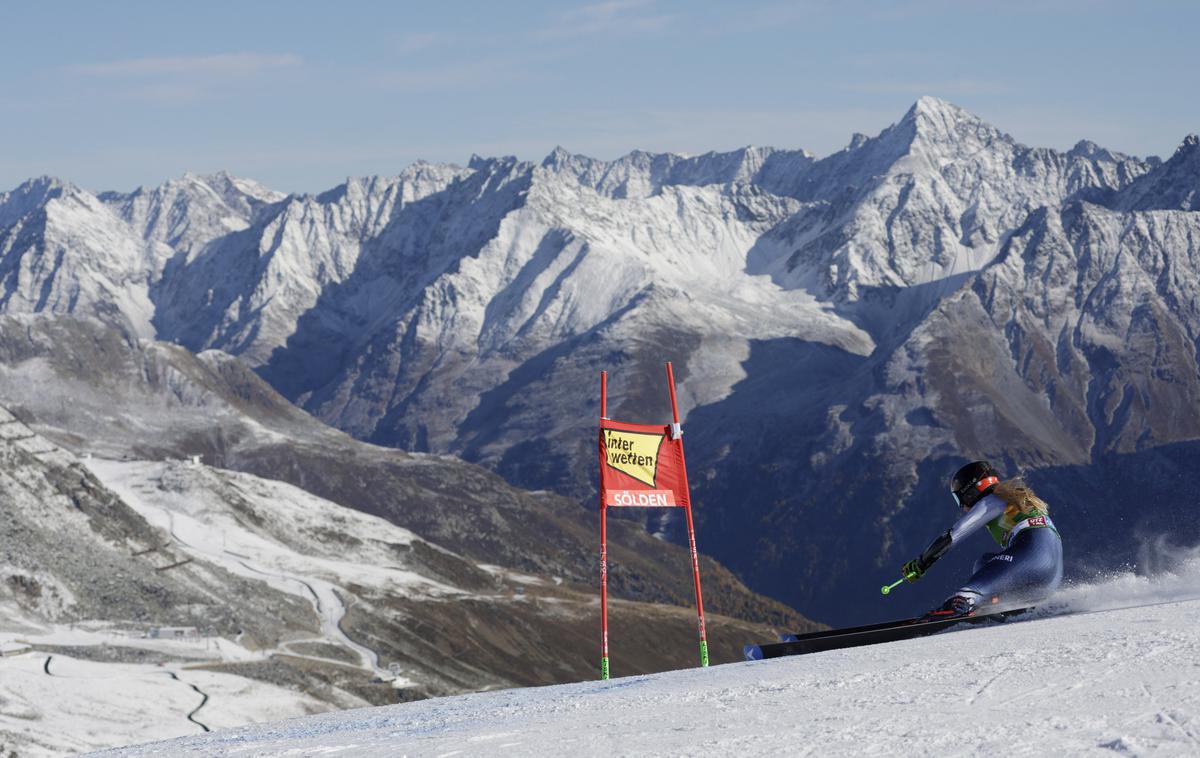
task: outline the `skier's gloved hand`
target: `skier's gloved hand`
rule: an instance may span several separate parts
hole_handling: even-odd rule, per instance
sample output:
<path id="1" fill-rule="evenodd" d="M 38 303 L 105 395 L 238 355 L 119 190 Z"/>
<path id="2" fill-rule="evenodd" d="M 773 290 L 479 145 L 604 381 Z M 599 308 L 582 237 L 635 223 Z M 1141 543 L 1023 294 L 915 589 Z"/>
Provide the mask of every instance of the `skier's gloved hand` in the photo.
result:
<path id="1" fill-rule="evenodd" d="M 905 580 L 910 583 L 915 582 L 923 576 L 925 571 L 920 565 L 919 559 L 915 559 L 905 563 L 902 567 L 902 575 Z"/>
<path id="2" fill-rule="evenodd" d="M 949 530 L 935 539 L 922 553 L 919 557 L 904 564 L 902 568 L 902 575 L 907 582 L 914 582 L 921 578 L 928 569 L 949 549 L 953 541 Z"/>

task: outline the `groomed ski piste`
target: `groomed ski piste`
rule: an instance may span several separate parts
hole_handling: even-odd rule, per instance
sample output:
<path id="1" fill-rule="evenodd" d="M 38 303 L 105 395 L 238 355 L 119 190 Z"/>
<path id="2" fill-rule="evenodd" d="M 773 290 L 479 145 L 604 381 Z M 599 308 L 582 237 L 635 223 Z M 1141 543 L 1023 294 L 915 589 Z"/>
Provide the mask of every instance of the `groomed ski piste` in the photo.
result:
<path id="1" fill-rule="evenodd" d="M 1128 574 L 1066 588 L 1054 598 L 1055 611 L 1033 613 L 1028 620 L 950 631 L 931 637 L 809 655 L 556 686 L 499 691 L 304 717 L 100 752 L 99 756 L 433 756 L 514 755 L 533 756 L 692 755 L 696 756 L 1031 755 L 1200 755 L 1200 558 L 1193 557 L 1152 578 Z M 612 640 L 614 674 L 620 674 L 620 640 Z"/>

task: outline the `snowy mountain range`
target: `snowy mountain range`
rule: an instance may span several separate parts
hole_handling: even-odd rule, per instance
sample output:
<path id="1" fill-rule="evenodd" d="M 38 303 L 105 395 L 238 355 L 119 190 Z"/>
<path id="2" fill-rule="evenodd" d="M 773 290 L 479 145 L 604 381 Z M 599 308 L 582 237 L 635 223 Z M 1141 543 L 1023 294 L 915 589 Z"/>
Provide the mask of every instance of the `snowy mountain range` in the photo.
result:
<path id="1" fill-rule="evenodd" d="M 158 188 L 96 195 L 59 180 L 35 179 L 0 197 L 0 312 L 86 315 L 133 335 L 237 356 L 294 403 L 361 440 L 414 451 L 453 454 L 488 466 L 516 485 L 588 499 L 592 493 L 597 372 L 610 370 L 611 416 L 633 420 L 666 419 L 661 361 L 673 360 L 682 384 L 702 550 L 722 560 L 750 585 L 825 621 L 844 622 L 878 617 L 877 586 L 952 518 L 943 479 L 962 460 L 984 455 L 1051 492 L 1073 570 L 1118 565 L 1136 557 L 1141 536 L 1170 531 L 1185 540 L 1200 529 L 1176 497 L 1200 439 L 1197 345 L 1198 143 L 1190 136 L 1168 161 L 1127 157 L 1083 140 L 1068 152 L 1028 147 L 952 103 L 923 97 L 895 124 L 828 157 L 764 148 L 691 156 L 641 153 L 603 162 L 557 149 L 540 162 L 474 158 L 465 166 L 415 164 L 396 177 L 356 179 L 316 196 L 284 195 L 229 175 L 188 176 Z M 891 608 L 915 611 L 950 589 L 931 580 Z M 1134 510 L 1122 499 L 1143 491 L 1156 495 Z M 845 587 L 847 572 L 871 576 L 859 587 Z M 970 564 L 965 551 L 939 581 Z M 674 524 L 655 520 L 650 528 L 670 536 Z"/>

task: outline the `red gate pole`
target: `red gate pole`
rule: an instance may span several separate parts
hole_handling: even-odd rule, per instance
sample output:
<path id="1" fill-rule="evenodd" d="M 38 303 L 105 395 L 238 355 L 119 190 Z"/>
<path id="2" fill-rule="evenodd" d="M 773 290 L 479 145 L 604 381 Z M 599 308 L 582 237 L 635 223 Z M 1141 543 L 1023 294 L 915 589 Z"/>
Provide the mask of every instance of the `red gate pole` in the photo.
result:
<path id="1" fill-rule="evenodd" d="M 696 542 L 690 496 L 690 485 L 688 484 L 682 442 L 679 443 L 680 460 L 684 473 L 684 483 L 686 498 L 686 515 L 697 605 L 700 652 L 700 665 L 706 668 L 709 664 L 709 659 L 706 634 Z M 681 439 L 682 432 L 680 423 L 672 364 L 667 361 L 666 368 L 673 417 L 672 438 Z"/>
<path id="2" fill-rule="evenodd" d="M 610 679 L 609 651 L 608 646 L 607 591 L 607 558 L 606 535 L 606 505 L 602 479 L 600 489 L 600 551 L 601 597 L 602 634 L 601 644 L 602 650 L 601 673 L 601 680 Z M 600 421 L 607 419 L 607 372 L 601 371 Z M 603 427 L 599 434 L 603 436 Z"/>

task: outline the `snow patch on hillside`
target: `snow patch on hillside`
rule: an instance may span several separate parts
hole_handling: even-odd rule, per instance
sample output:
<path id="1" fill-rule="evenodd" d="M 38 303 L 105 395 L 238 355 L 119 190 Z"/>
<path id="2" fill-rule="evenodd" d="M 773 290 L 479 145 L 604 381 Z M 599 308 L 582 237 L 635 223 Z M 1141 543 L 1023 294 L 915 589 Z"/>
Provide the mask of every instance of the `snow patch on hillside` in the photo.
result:
<path id="1" fill-rule="evenodd" d="M 87 466 L 100 480 L 153 525 L 165 531 L 186 553 L 246 578 L 263 581 L 276 589 L 308 599 L 319 617 L 325 637 L 359 654 L 361 666 L 374 672 L 375 676 L 393 678 L 381 667 L 376 653 L 347 637 L 339 625 L 345 613 L 346 585 L 355 584 L 390 592 L 430 597 L 458 595 L 460 591 L 408 569 L 396 549 L 409 547 L 417 536 L 380 518 L 341 507 L 285 483 L 263 479 L 250 475 L 177 462 L 120 462 L 91 459 Z"/>

